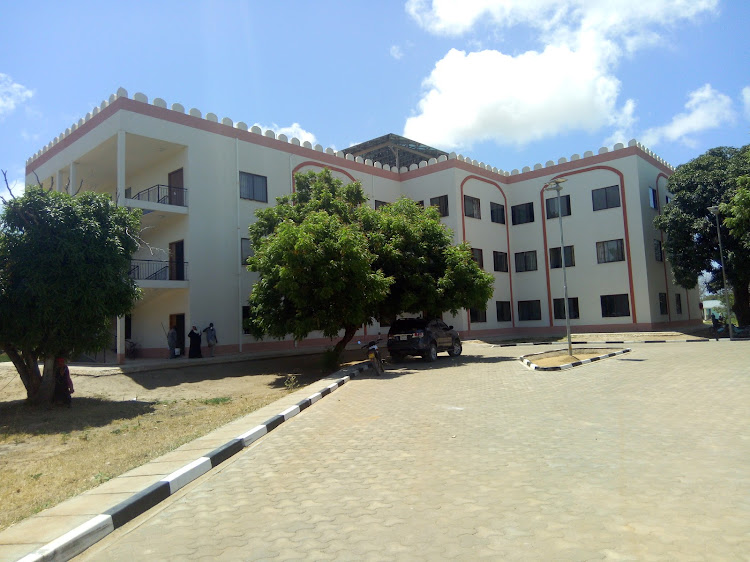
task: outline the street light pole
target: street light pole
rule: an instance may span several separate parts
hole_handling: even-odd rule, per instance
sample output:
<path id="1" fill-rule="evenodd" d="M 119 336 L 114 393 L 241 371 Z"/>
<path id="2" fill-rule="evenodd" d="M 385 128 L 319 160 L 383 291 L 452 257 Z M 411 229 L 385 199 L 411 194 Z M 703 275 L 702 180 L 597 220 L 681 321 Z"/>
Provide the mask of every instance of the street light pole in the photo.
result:
<path id="1" fill-rule="evenodd" d="M 545 190 L 557 191 L 557 206 L 559 223 L 561 246 L 561 260 L 563 276 L 564 296 L 564 305 L 568 351 L 568 355 L 572 356 L 572 347 L 570 323 L 568 300 L 567 282 L 565 260 L 565 250 L 562 218 L 561 195 L 562 186 L 560 184 L 568 180 L 564 178 L 557 178 L 549 181 L 544 187 Z"/>
<path id="2" fill-rule="evenodd" d="M 733 337 L 733 333 L 731 319 L 731 311 L 729 301 L 729 294 L 728 294 L 723 253 L 723 246 L 720 232 L 719 215 L 719 206 L 712 206 L 707 209 L 715 216 L 717 233 L 720 250 L 720 257 L 722 270 L 725 304 L 727 311 L 727 321 L 729 329 L 729 335 L 730 341 Z"/>

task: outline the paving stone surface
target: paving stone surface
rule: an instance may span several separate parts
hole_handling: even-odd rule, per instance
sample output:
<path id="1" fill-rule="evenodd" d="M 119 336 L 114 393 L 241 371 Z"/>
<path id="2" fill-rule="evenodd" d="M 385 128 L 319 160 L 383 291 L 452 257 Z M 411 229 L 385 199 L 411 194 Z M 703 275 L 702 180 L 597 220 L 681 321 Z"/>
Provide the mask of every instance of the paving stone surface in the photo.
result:
<path id="1" fill-rule="evenodd" d="M 414 359 L 389 368 L 386 377 L 365 376 L 356 378 L 153 509 L 112 534 L 80 556 L 81 560 L 475 560 L 750 560 L 750 439 L 748 425 L 750 342 L 635 344 L 631 353 L 557 373 L 527 370 L 517 359 L 523 350 L 468 343 L 458 360 L 443 356 L 431 366 Z"/>

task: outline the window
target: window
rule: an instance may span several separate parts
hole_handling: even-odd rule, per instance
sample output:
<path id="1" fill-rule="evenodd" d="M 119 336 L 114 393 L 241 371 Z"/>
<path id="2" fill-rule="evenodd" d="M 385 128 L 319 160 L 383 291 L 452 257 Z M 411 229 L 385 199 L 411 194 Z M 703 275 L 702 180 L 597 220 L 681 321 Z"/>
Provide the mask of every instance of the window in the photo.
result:
<path id="1" fill-rule="evenodd" d="M 465 216 L 474 218 L 481 219 L 480 199 L 466 195 L 464 195 L 464 212 Z"/>
<path id="2" fill-rule="evenodd" d="M 254 251 L 250 239 L 246 238 L 241 238 L 241 264 L 247 265 L 247 261 L 248 257 L 254 256 Z"/>
<path id="3" fill-rule="evenodd" d="M 597 242 L 596 246 L 597 250 L 597 260 L 599 264 L 604 263 L 620 261 L 624 261 L 624 250 L 623 239 L 618 239 L 609 241 Z"/>
<path id="4" fill-rule="evenodd" d="M 675 293 L 676 314 L 682 314 L 681 294 L 677 293 L 676 295 Z"/>
<path id="5" fill-rule="evenodd" d="M 490 202 L 491 217 L 491 221 L 495 223 L 504 224 L 506 223 L 505 214 L 505 210 L 504 205 L 498 203 Z"/>
<path id="6" fill-rule="evenodd" d="M 501 272 L 508 272 L 508 256 L 506 252 L 493 251 L 494 271 Z"/>
<path id="7" fill-rule="evenodd" d="M 592 190 L 593 210 L 596 211 L 616 207 L 620 207 L 620 197 L 619 186 L 614 185 L 603 188 Z"/>
<path id="8" fill-rule="evenodd" d="M 437 207 L 441 217 L 448 216 L 449 212 L 448 203 L 448 198 L 447 194 L 442 196 L 436 197 L 430 199 L 430 206 Z"/>
<path id="9" fill-rule="evenodd" d="M 669 196 L 665 196 L 665 203 L 668 204 L 669 204 L 671 200 Z"/>
<path id="10" fill-rule="evenodd" d="M 483 251 L 480 249 L 475 248 L 471 248 L 472 256 L 473 260 L 479 265 L 479 267 L 483 269 Z"/>
<path id="11" fill-rule="evenodd" d="M 249 318 L 250 312 L 250 307 L 247 305 L 243 306 L 242 307 L 242 324 L 243 334 L 250 334 L 250 332 L 246 327 L 246 322 Z"/>
<path id="12" fill-rule="evenodd" d="M 486 309 L 478 310 L 479 309 L 470 308 L 470 319 L 472 323 L 480 323 L 487 322 L 487 318 Z"/>
<path id="13" fill-rule="evenodd" d="M 559 298 L 557 299 L 553 299 L 554 317 L 556 319 L 565 319 L 564 298 Z M 579 318 L 578 298 L 572 298 L 568 297 L 568 314 L 570 319 L 575 319 Z"/>
<path id="14" fill-rule="evenodd" d="M 500 322 L 511 322 L 511 310 L 510 301 L 496 301 L 497 321 Z"/>
<path id="15" fill-rule="evenodd" d="M 268 201 L 267 194 L 267 178 L 264 176 L 257 175 L 244 172 L 240 172 L 240 197 L 244 199 L 266 202 Z"/>
<path id="16" fill-rule="evenodd" d="M 526 321 L 541 320 L 541 304 L 540 300 L 532 300 L 528 301 L 518 301 L 518 317 L 520 321 Z"/>
<path id="17" fill-rule="evenodd" d="M 377 200 L 375 200 L 374 205 L 375 210 L 381 209 L 380 208 L 388 205 L 390 203 L 386 202 Z"/>
<path id="18" fill-rule="evenodd" d="M 649 204 L 651 208 L 659 210 L 658 209 L 658 201 L 656 189 L 649 187 Z"/>
<path id="19" fill-rule="evenodd" d="M 615 295 L 604 295 L 600 296 L 601 302 L 602 317 L 615 317 L 630 316 L 628 294 L 617 294 Z"/>
<path id="20" fill-rule="evenodd" d="M 125 320 L 125 339 L 132 339 L 132 315 L 128 314 L 126 314 L 124 318 Z"/>
<path id="21" fill-rule="evenodd" d="M 660 293 L 658 294 L 659 300 L 660 315 L 667 315 L 668 313 L 668 307 L 667 294 L 665 293 Z"/>
<path id="22" fill-rule="evenodd" d="M 655 239 L 654 242 L 654 252 L 656 261 L 662 262 L 663 260 L 663 253 L 661 241 Z"/>
<path id="23" fill-rule="evenodd" d="M 519 272 L 532 271 L 537 270 L 537 266 L 536 251 L 529 251 L 525 252 L 515 253 L 515 259 L 516 271 Z"/>
<path id="24" fill-rule="evenodd" d="M 550 269 L 562 267 L 562 260 L 560 247 L 549 248 Z M 574 246 L 564 246 L 565 264 L 566 267 L 571 267 L 575 266 Z"/>
<path id="25" fill-rule="evenodd" d="M 555 218 L 559 217 L 558 212 L 557 196 L 552 198 L 546 199 L 545 203 L 546 205 L 546 213 L 547 219 Z M 562 208 L 562 216 L 567 216 L 571 215 L 570 204 L 570 195 L 565 195 L 560 197 L 560 204 Z"/>
<path id="26" fill-rule="evenodd" d="M 515 225 L 534 222 L 534 216 L 533 203 L 529 203 L 518 205 L 511 207 L 512 215 L 512 224 Z"/>

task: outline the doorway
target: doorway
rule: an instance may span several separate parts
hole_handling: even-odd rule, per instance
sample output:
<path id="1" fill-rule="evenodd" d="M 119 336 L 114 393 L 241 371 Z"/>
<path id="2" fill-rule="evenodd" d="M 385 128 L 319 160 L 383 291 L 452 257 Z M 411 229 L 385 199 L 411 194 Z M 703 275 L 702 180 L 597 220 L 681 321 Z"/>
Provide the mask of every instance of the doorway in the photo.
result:
<path id="1" fill-rule="evenodd" d="M 185 280 L 184 244 L 184 240 L 169 243 L 169 280 Z"/>
<path id="2" fill-rule="evenodd" d="M 173 205 L 184 206 L 185 197 L 184 196 L 183 169 L 181 168 L 168 174 L 168 198 L 167 203 Z"/>
<path id="3" fill-rule="evenodd" d="M 180 349 L 180 354 L 185 356 L 185 313 L 179 314 L 170 314 L 169 318 L 169 322 L 170 328 L 174 326 L 177 333 L 177 349 Z"/>

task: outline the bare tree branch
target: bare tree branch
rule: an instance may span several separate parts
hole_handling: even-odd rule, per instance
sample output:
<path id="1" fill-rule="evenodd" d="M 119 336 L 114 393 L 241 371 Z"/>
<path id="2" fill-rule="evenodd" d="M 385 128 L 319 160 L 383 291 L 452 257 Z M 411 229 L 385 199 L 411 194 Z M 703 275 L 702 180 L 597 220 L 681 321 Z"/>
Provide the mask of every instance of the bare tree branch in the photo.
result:
<path id="1" fill-rule="evenodd" d="M 7 172 L 6 170 L 2 170 L 3 177 L 5 182 L 6 188 L 9 193 L 13 199 L 17 199 L 16 198 L 9 184 L 9 182 L 7 176 Z M 3 197 L 0 196 L 0 200 L 2 200 L 3 204 L 7 204 L 7 200 Z"/>
<path id="2" fill-rule="evenodd" d="M 77 196 L 78 194 L 81 190 L 83 186 L 83 178 L 80 182 L 79 186 L 75 193 L 74 192 L 73 196 Z"/>

